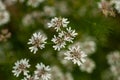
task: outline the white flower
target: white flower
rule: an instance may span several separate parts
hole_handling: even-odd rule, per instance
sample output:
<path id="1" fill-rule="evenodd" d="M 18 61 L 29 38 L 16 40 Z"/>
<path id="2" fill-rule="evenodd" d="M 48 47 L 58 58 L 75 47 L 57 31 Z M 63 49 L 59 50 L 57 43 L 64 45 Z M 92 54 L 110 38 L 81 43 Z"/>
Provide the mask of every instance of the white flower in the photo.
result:
<path id="1" fill-rule="evenodd" d="M 67 72 L 64 76 L 64 80 L 73 80 L 72 74 L 69 72 Z"/>
<path id="2" fill-rule="evenodd" d="M 84 64 L 80 66 L 80 69 L 83 71 L 85 71 L 89 73 L 92 73 L 93 69 L 94 71 L 95 65 L 94 61 L 88 58 L 87 58 L 85 63 L 82 63 Z"/>
<path id="3" fill-rule="evenodd" d="M 38 7 L 40 3 L 44 2 L 46 0 L 28 0 L 27 4 L 30 6 L 34 7 L 34 8 Z"/>
<path id="4" fill-rule="evenodd" d="M 37 50 L 38 52 L 38 48 L 42 49 L 45 48 L 45 45 L 47 37 L 43 34 L 41 32 L 35 33 L 34 33 L 32 37 L 31 36 L 31 40 L 30 38 L 28 44 L 32 44 L 34 46 L 28 48 L 32 51 L 30 52 L 33 52 L 35 54 Z"/>
<path id="5" fill-rule="evenodd" d="M 107 56 L 108 63 L 111 65 L 118 64 L 120 63 L 120 52 L 119 51 L 116 51 L 112 52 L 109 54 Z"/>
<path id="6" fill-rule="evenodd" d="M 52 66 L 51 75 L 52 75 L 50 80 L 64 80 L 64 75 L 61 69 L 57 66 Z"/>
<path id="7" fill-rule="evenodd" d="M 0 1 L 0 11 L 2 11 L 6 9 L 5 5 L 1 2 L 3 1 Z"/>
<path id="8" fill-rule="evenodd" d="M 22 24 L 25 26 L 28 26 L 34 24 L 34 20 L 31 14 L 28 14 L 24 16 L 22 20 Z"/>
<path id="9" fill-rule="evenodd" d="M 53 37 L 51 41 L 56 44 L 53 46 L 54 50 L 58 50 L 58 52 L 61 48 L 65 48 L 66 43 L 64 39 L 60 37 L 56 37 L 54 34 L 54 39 Z"/>
<path id="10" fill-rule="evenodd" d="M 38 78 L 37 77 L 33 75 L 34 76 L 28 75 L 25 77 L 23 77 L 25 78 L 20 80 L 38 80 Z"/>
<path id="11" fill-rule="evenodd" d="M 115 17 L 115 13 L 113 9 L 112 5 L 109 1 L 105 0 L 101 0 L 101 2 L 98 2 L 98 6 L 101 10 L 104 15 L 107 16 L 109 15 Z"/>
<path id="12" fill-rule="evenodd" d="M 9 19 L 10 21 L 10 16 L 8 12 L 6 11 L 0 11 L 0 26 L 4 24 L 8 23 Z"/>
<path id="13" fill-rule="evenodd" d="M 81 65 L 86 61 L 85 58 L 87 56 L 80 48 L 80 46 L 73 46 L 68 49 L 70 50 L 63 54 L 67 57 L 63 58 L 67 60 L 72 60 L 73 63 L 78 65 L 79 67 Z"/>
<path id="14" fill-rule="evenodd" d="M 110 69 L 112 73 L 115 77 L 120 76 L 120 64 L 118 65 L 112 65 L 110 68 Z"/>
<path id="15" fill-rule="evenodd" d="M 56 17 L 52 19 L 50 23 L 48 23 L 48 27 L 50 28 L 53 27 L 57 32 L 61 30 L 62 27 L 67 27 L 67 26 L 69 22 L 70 21 L 66 21 L 69 19 L 65 18 L 60 18 L 62 17 L 58 18 Z"/>
<path id="16" fill-rule="evenodd" d="M 94 41 L 90 40 L 88 40 L 84 41 L 82 44 L 81 42 L 82 48 L 86 54 L 91 54 L 95 52 L 96 48 L 96 43 Z"/>
<path id="17" fill-rule="evenodd" d="M 62 30 L 59 34 L 59 36 L 64 38 L 65 41 L 72 42 L 73 43 L 74 36 L 75 38 L 77 34 L 78 35 L 75 31 L 76 30 L 71 30 L 71 27 L 67 28 L 66 27 L 67 32 L 63 31 Z"/>
<path id="18" fill-rule="evenodd" d="M 37 69 L 34 73 L 37 78 L 38 76 L 38 79 L 43 80 L 47 80 L 51 79 L 51 73 L 50 75 L 51 68 L 48 66 L 46 66 L 42 63 L 38 64 L 36 66 Z"/>
<path id="19" fill-rule="evenodd" d="M 119 14 L 120 12 L 120 0 L 116 0 L 114 1 L 115 7 L 115 8 L 118 12 Z"/>
<path id="20" fill-rule="evenodd" d="M 44 12 L 46 16 L 50 16 L 51 17 L 56 15 L 55 8 L 50 6 L 45 6 L 44 8 Z"/>
<path id="21" fill-rule="evenodd" d="M 14 73 L 14 76 L 18 77 L 21 72 L 23 72 L 23 74 L 27 76 L 29 72 L 29 71 L 26 69 L 30 67 L 30 64 L 28 62 L 30 61 L 26 59 L 21 59 L 21 60 L 16 62 L 14 67 L 12 68 L 15 69 L 11 71 Z"/>

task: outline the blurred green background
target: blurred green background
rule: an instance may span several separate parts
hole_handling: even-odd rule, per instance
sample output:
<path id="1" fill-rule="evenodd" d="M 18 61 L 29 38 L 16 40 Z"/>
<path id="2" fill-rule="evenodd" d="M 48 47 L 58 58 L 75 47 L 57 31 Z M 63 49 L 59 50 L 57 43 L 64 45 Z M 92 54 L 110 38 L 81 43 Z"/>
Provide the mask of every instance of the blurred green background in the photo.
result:
<path id="1" fill-rule="evenodd" d="M 21 80 L 22 78 L 23 77 L 18 78 L 14 77 L 12 72 L 11 72 L 15 62 L 20 59 L 25 58 L 30 59 L 30 64 L 32 65 L 30 71 L 32 71 L 36 68 L 34 67 L 38 62 L 42 62 L 51 66 L 51 65 L 55 65 L 59 66 L 62 70 L 64 72 L 68 71 L 67 67 L 64 67 L 60 62 L 57 56 L 57 51 L 53 51 L 52 45 L 46 45 L 46 48 L 42 50 L 39 50 L 35 55 L 29 51 L 29 45 L 27 44 L 28 40 L 34 32 L 41 30 L 47 35 L 48 39 L 49 42 L 51 38 L 52 38 L 54 34 L 56 34 L 54 30 L 50 29 L 47 28 L 47 22 L 49 22 L 51 18 L 55 17 L 54 16 L 67 18 L 70 22 L 69 26 L 76 30 L 76 31 L 79 35 L 75 39 L 75 41 L 80 40 L 81 40 L 84 35 L 87 35 L 95 38 L 96 44 L 96 51 L 93 55 L 88 56 L 95 61 L 96 67 L 92 73 L 90 74 L 86 72 L 82 72 L 79 68 L 79 67 L 75 65 L 75 67 L 70 71 L 75 80 L 103 80 L 101 76 L 103 75 L 104 71 L 108 69 L 109 67 L 108 63 L 107 62 L 106 55 L 110 53 L 109 52 L 117 50 L 120 50 L 120 15 L 118 14 L 114 17 L 105 17 L 102 13 L 98 7 L 97 2 L 99 2 L 99 0 L 46 0 L 42 3 L 36 8 L 31 7 L 26 5 L 27 0 L 23 3 L 17 2 L 15 4 L 9 5 L 8 4 L 6 8 L 10 14 L 10 20 L 7 24 L 0 26 L 0 30 L 5 29 L 7 28 L 11 33 L 11 37 L 6 41 L 1 41 L 0 44 L 0 80 Z M 24 17 L 28 14 L 32 14 L 34 12 L 39 12 L 39 17 L 31 18 L 33 19 L 32 23 L 28 21 L 28 25 L 24 25 L 22 21 Z M 50 17 L 49 13 L 50 14 L 49 12 L 45 14 L 44 11 L 44 7 L 46 6 L 50 6 L 55 8 L 55 15 Z"/>

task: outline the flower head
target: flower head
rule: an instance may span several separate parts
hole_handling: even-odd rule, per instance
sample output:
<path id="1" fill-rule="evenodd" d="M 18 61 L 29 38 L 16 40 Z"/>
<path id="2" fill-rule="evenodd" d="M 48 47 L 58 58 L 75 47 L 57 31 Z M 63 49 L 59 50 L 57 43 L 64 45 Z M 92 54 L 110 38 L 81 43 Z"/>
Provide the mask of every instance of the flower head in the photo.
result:
<path id="1" fill-rule="evenodd" d="M 109 15 L 114 17 L 115 15 L 115 13 L 112 7 L 112 6 L 109 1 L 103 0 L 102 1 L 98 3 L 98 6 L 101 10 L 104 15 L 107 16 Z"/>
<path id="2" fill-rule="evenodd" d="M 84 64 L 80 66 L 80 69 L 83 71 L 85 71 L 89 73 L 92 73 L 93 69 L 94 71 L 95 65 L 94 61 L 88 58 L 87 58 L 85 63 Z"/>
<path id="3" fill-rule="evenodd" d="M 59 51 L 61 48 L 65 48 L 66 43 L 64 39 L 65 38 L 57 37 L 54 35 L 54 39 L 53 37 L 51 41 L 55 44 L 53 47 L 54 49 Z"/>
<path id="4" fill-rule="evenodd" d="M 72 42 L 73 43 L 74 36 L 75 38 L 77 34 L 78 35 L 79 34 L 74 31 L 76 30 L 72 30 L 70 26 L 69 28 L 66 28 L 66 31 L 61 31 L 59 34 L 59 36 L 64 38 L 65 41 Z"/>
<path id="5" fill-rule="evenodd" d="M 30 67 L 30 64 L 28 62 L 30 61 L 26 59 L 21 59 L 21 60 L 16 62 L 14 68 L 13 66 L 14 71 L 13 69 L 12 71 L 17 78 L 22 71 L 23 73 L 23 74 L 27 76 L 29 72 L 29 71 L 26 69 Z"/>
<path id="6" fill-rule="evenodd" d="M 8 12 L 6 11 L 0 11 L 0 26 L 7 23 L 10 19 L 10 16 Z"/>
<path id="7" fill-rule="evenodd" d="M 119 51 L 116 51 L 112 52 L 109 54 L 107 56 L 108 63 L 111 65 L 118 64 L 120 63 L 120 52 Z"/>
<path id="8" fill-rule="evenodd" d="M 73 46 L 68 49 L 70 50 L 63 54 L 66 56 L 64 59 L 69 60 L 71 60 L 73 63 L 78 65 L 79 66 L 83 64 L 81 63 L 84 63 L 86 61 L 85 58 L 87 56 L 80 48 L 80 46 Z"/>
<path id="9" fill-rule="evenodd" d="M 35 55 L 36 51 L 38 51 L 38 48 L 43 49 L 45 46 L 46 41 L 47 37 L 43 34 L 40 32 L 36 33 L 34 33 L 32 37 L 31 36 L 31 40 L 30 38 L 28 44 L 32 44 L 34 46 L 28 48 L 32 51 L 30 52 L 34 52 Z"/>
<path id="10" fill-rule="evenodd" d="M 56 17 L 52 19 L 50 23 L 48 23 L 48 27 L 50 28 L 53 27 L 57 32 L 61 30 L 62 27 L 67 27 L 67 26 L 69 22 L 70 21 L 66 21 L 69 19 L 65 18 L 60 18 L 62 17 L 58 18 Z"/>
<path id="11" fill-rule="evenodd" d="M 48 66 L 46 66 L 42 63 L 36 65 L 37 71 L 36 69 L 34 73 L 37 78 L 38 76 L 38 79 L 43 80 L 49 80 L 51 77 L 51 73 L 50 75 L 51 68 Z"/>

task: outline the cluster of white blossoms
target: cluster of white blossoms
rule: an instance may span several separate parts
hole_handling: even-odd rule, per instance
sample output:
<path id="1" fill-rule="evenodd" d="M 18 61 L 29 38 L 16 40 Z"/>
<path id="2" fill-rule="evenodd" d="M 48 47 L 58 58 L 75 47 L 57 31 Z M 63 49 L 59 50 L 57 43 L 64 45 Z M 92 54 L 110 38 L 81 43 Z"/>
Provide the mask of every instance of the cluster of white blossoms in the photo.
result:
<path id="1" fill-rule="evenodd" d="M 32 46 L 28 48 L 31 50 L 32 53 L 33 51 L 34 55 L 38 50 L 38 48 L 42 49 L 45 48 L 45 44 L 48 42 L 46 42 L 47 38 L 45 34 L 41 32 L 37 32 L 39 33 L 34 33 L 32 37 L 31 36 L 31 40 L 30 38 L 28 44 L 31 44 Z"/>
<path id="2" fill-rule="evenodd" d="M 66 42 L 71 42 L 72 43 L 74 38 L 78 35 L 75 31 L 76 30 L 72 30 L 71 27 L 68 27 L 69 22 L 67 18 L 63 18 L 59 17 L 59 18 L 56 17 L 54 18 L 48 23 L 48 27 L 50 28 L 54 28 L 58 34 L 58 36 L 54 35 L 54 39 L 53 37 L 51 41 L 56 45 L 53 45 L 54 50 L 56 50 L 60 51 L 61 48 L 65 48 Z"/>
<path id="3" fill-rule="evenodd" d="M 80 46 L 76 45 L 74 45 L 70 47 L 69 50 L 64 53 L 65 57 L 64 59 L 69 60 L 71 60 L 73 63 L 78 65 L 79 66 L 83 64 L 86 60 L 86 55 L 87 57 L 86 53 L 83 53 L 85 52 L 81 50 Z"/>
<path id="4" fill-rule="evenodd" d="M 111 53 L 107 55 L 107 59 L 110 66 L 110 71 L 111 71 L 113 76 L 119 79 L 116 80 L 119 80 L 120 78 L 120 52 L 118 51 L 113 51 L 115 52 L 111 52 Z"/>
<path id="5" fill-rule="evenodd" d="M 120 12 L 120 0 L 100 0 L 102 1 L 98 3 L 98 6 L 106 17 L 107 16 L 109 15 L 115 17 L 116 14 L 115 13 L 114 8 L 119 14 Z"/>
<path id="6" fill-rule="evenodd" d="M 0 26 L 5 24 L 8 23 L 9 19 L 10 21 L 10 16 L 8 10 L 7 12 L 6 7 L 1 0 L 0 1 Z"/>
<path id="7" fill-rule="evenodd" d="M 14 67 L 13 68 L 12 72 L 14 73 L 14 76 L 19 77 L 19 76 L 22 72 L 25 77 L 23 77 L 25 78 L 21 80 L 47 80 L 51 79 L 51 73 L 50 75 L 51 68 L 48 66 L 46 66 L 42 63 L 38 63 L 36 66 L 37 69 L 35 70 L 33 76 L 29 75 L 30 71 L 27 69 L 30 68 L 30 64 L 28 62 L 30 61 L 26 59 L 21 59 L 21 60 L 16 62 Z"/>

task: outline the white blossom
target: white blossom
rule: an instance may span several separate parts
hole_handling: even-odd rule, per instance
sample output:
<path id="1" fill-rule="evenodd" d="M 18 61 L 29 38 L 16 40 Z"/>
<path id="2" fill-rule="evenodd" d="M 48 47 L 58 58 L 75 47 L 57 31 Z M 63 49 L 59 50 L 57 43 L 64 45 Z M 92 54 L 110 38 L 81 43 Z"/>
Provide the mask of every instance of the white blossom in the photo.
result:
<path id="1" fill-rule="evenodd" d="M 35 76 L 39 78 L 37 79 L 43 80 L 47 80 L 51 79 L 51 73 L 50 75 L 51 68 L 48 66 L 46 66 L 42 63 L 38 64 L 36 66 L 37 69 L 34 71 Z"/>
<path id="2" fill-rule="evenodd" d="M 25 78 L 20 80 L 38 80 L 38 78 L 37 77 L 33 75 L 34 76 L 28 75 L 25 77 L 23 77 Z"/>
<path id="3" fill-rule="evenodd" d="M 60 68 L 57 66 L 52 66 L 51 75 L 52 75 L 50 80 L 64 80 L 64 75 Z"/>
<path id="4" fill-rule="evenodd" d="M 95 67 L 95 65 L 94 61 L 88 58 L 86 58 L 86 62 L 84 63 L 82 63 L 84 64 L 80 66 L 80 69 L 83 71 L 85 71 L 89 73 L 92 73 Z"/>
<path id="5" fill-rule="evenodd" d="M 58 50 L 58 52 L 61 48 L 65 48 L 66 43 L 64 39 L 65 38 L 58 37 L 60 36 L 56 37 L 54 34 L 54 39 L 53 37 L 51 41 L 56 45 L 53 45 L 54 50 Z"/>
<path id="6" fill-rule="evenodd" d="M 22 20 L 22 24 L 25 26 L 28 26 L 34 23 L 34 20 L 31 14 L 28 14 L 24 16 Z"/>
<path id="7" fill-rule="evenodd" d="M 2 2 L 1 0 L 0 3 L 0 11 L 2 11 L 6 9 L 6 7 Z"/>
<path id="8" fill-rule="evenodd" d="M 118 77 L 120 76 L 120 64 L 118 65 L 113 65 L 110 67 L 111 73 L 112 71 L 113 76 Z"/>
<path id="9" fill-rule="evenodd" d="M 55 8 L 56 7 L 46 6 L 44 8 L 44 13 L 47 17 L 48 16 L 52 17 L 56 15 Z"/>
<path id="10" fill-rule="evenodd" d="M 80 46 L 73 46 L 69 48 L 69 52 L 68 50 L 65 54 L 64 52 L 65 58 L 63 59 L 70 60 L 73 62 L 73 63 L 78 65 L 79 67 L 81 65 L 86 61 L 85 58 L 87 56 L 80 48 Z"/>
<path id="11" fill-rule="evenodd" d="M 30 52 L 33 52 L 35 54 L 38 50 L 38 48 L 42 49 L 45 48 L 45 45 L 47 38 L 45 35 L 40 32 L 36 33 L 34 33 L 32 37 L 31 36 L 31 40 L 30 38 L 28 44 L 31 44 L 32 46 L 28 48 L 32 51 Z"/>
<path id="12" fill-rule="evenodd" d="M 120 52 L 119 51 L 116 51 L 112 52 L 109 54 L 107 56 L 108 63 L 111 65 L 118 64 L 120 63 Z"/>
<path id="13" fill-rule="evenodd" d="M 0 11 L 0 26 L 4 24 L 8 23 L 9 19 L 10 21 L 10 16 L 8 12 L 4 10 L 5 11 Z"/>
<path id="14" fill-rule="evenodd" d="M 95 41 L 91 40 L 87 40 L 83 42 L 81 42 L 81 44 L 82 48 L 86 54 L 90 54 L 94 53 L 96 49 L 96 45 Z"/>
<path id="15" fill-rule="evenodd" d="M 120 12 L 120 0 L 111 0 L 111 1 L 115 6 L 114 7 L 118 12 L 119 14 Z"/>
<path id="16" fill-rule="evenodd" d="M 16 62 L 14 67 L 13 68 L 12 72 L 14 73 L 14 76 L 18 77 L 20 73 L 24 72 L 22 73 L 27 76 L 29 72 L 29 71 L 26 69 L 30 67 L 30 64 L 28 62 L 30 61 L 26 59 L 21 59 L 21 60 Z"/>
<path id="17" fill-rule="evenodd" d="M 69 22 L 70 21 L 66 21 L 69 19 L 65 18 L 60 18 L 62 17 L 58 18 L 56 17 L 52 19 L 50 23 L 48 23 L 48 27 L 50 28 L 53 27 L 57 32 L 61 30 L 61 28 L 66 27 L 67 27 L 67 26 Z"/>
<path id="18" fill-rule="evenodd" d="M 115 13 L 113 9 L 112 5 L 109 1 L 105 0 L 101 0 L 101 2 L 98 2 L 98 6 L 101 10 L 104 15 L 107 16 L 109 15 L 115 17 Z"/>
<path id="19" fill-rule="evenodd" d="M 28 0 L 27 5 L 31 6 L 35 8 L 39 6 L 39 4 L 45 1 L 46 0 Z"/>
<path id="20" fill-rule="evenodd" d="M 65 41 L 72 42 L 73 43 L 74 36 L 75 38 L 77 34 L 78 35 L 79 34 L 74 31 L 76 30 L 72 30 L 70 26 L 69 28 L 66 28 L 66 31 L 61 31 L 59 34 L 59 36 L 64 38 Z"/>

